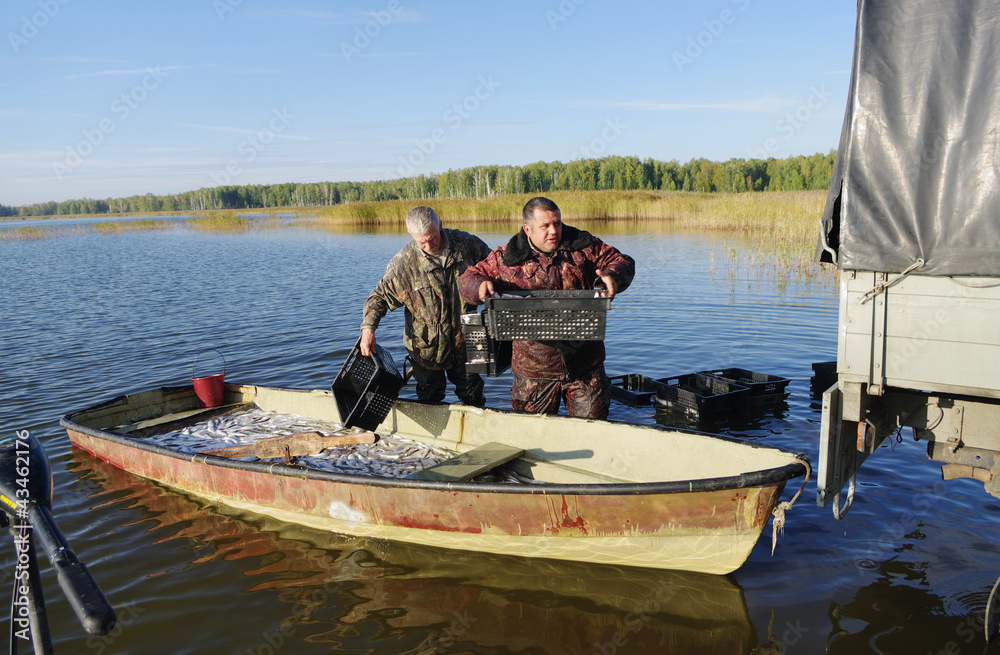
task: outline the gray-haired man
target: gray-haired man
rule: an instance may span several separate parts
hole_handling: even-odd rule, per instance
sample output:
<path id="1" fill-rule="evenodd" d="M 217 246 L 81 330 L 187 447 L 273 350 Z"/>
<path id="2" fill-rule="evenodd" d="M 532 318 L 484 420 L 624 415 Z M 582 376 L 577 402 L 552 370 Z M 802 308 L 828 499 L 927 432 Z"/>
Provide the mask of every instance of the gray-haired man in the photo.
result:
<path id="1" fill-rule="evenodd" d="M 418 399 L 437 403 L 444 398 L 447 383 L 444 376 L 454 384 L 456 394 L 464 405 L 484 406 L 483 381 L 478 374 L 466 374 L 464 340 L 459 316 L 476 310 L 460 298 L 456 281 L 466 269 L 484 259 L 491 250 L 479 237 L 459 230 L 442 228 L 440 220 L 431 207 L 421 206 L 410 210 L 406 217 L 406 227 L 412 238 L 390 261 L 385 273 L 364 304 L 360 346 L 362 354 L 369 355 L 375 343 L 375 330 L 386 312 L 401 307 L 405 308 L 404 344 L 412 361 Z"/>

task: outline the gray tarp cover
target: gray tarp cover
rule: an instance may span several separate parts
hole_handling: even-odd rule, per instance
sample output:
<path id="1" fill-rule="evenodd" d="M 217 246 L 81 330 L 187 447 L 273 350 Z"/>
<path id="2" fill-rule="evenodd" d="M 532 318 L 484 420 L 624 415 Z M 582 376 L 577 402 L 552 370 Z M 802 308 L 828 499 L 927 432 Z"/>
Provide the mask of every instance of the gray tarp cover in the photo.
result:
<path id="1" fill-rule="evenodd" d="M 860 0 L 849 98 L 837 159 L 824 214 L 824 230 L 841 269 L 900 272 L 921 258 L 926 264 L 913 275 L 1000 275 L 1000 3 L 996 0 Z"/>

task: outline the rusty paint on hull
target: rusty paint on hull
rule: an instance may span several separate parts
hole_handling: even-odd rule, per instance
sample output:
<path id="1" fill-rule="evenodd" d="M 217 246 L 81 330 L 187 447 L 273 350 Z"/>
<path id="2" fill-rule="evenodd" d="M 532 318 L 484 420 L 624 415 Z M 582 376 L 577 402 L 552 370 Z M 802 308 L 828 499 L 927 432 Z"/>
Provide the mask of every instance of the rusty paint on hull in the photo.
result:
<path id="1" fill-rule="evenodd" d="M 748 489 L 649 495 L 550 495 L 475 493 L 442 490 L 368 486 L 275 475 L 173 458 L 68 430 L 71 441 L 105 461 L 143 477 L 215 502 L 319 527 L 330 527 L 358 535 L 381 536 L 431 545 L 563 559 L 611 562 L 719 573 L 734 571 L 747 557 L 767 521 L 784 484 Z M 705 551 L 714 540 L 722 557 Z M 451 540 L 447 533 L 462 533 Z M 679 547 L 685 540 L 694 546 Z"/>

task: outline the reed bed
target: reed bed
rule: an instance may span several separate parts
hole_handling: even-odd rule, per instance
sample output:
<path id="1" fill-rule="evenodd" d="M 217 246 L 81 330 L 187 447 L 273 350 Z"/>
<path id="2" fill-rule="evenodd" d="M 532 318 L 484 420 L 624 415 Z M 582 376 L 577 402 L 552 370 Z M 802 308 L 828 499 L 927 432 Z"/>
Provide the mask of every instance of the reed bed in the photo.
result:
<path id="1" fill-rule="evenodd" d="M 710 193 L 602 190 L 598 191 L 559 191 L 545 194 L 559 205 L 564 220 L 571 222 L 594 220 L 662 223 L 675 228 L 729 232 L 749 237 L 748 244 L 758 255 L 780 267 L 802 268 L 809 266 L 819 232 L 819 221 L 825 204 L 826 192 L 821 190 L 788 192 Z M 477 199 L 465 198 L 384 201 L 365 203 L 352 203 L 315 209 L 319 223 L 383 228 L 393 226 L 401 230 L 407 210 L 422 203 L 432 206 L 444 221 L 463 223 L 509 224 L 515 226 L 520 222 L 523 205 L 535 194 L 514 194 Z"/>
<path id="2" fill-rule="evenodd" d="M 29 227 L 7 228 L 7 229 L 0 228 L 0 241 L 17 241 L 38 240 L 56 237 L 82 234 L 83 230 L 78 227 L 60 228 L 31 226 Z"/>
<path id="3" fill-rule="evenodd" d="M 173 229 L 177 227 L 176 222 L 152 219 L 139 219 L 141 220 L 117 221 L 106 221 L 90 225 L 88 229 L 105 234 L 120 234 L 129 232 Z"/>
<path id="4" fill-rule="evenodd" d="M 241 232 L 263 228 L 274 228 L 286 225 L 284 217 L 273 215 L 247 215 L 224 212 L 213 212 L 188 219 L 185 223 L 189 228 L 205 232 Z"/>
<path id="5" fill-rule="evenodd" d="M 612 234 L 620 226 L 648 223 L 651 229 L 703 230 L 733 234 L 742 253 L 716 265 L 731 272 L 737 269 L 771 269 L 813 275 L 818 271 L 812 260 L 826 197 L 826 191 L 715 193 L 604 190 L 600 191 L 558 191 L 545 194 L 559 204 L 564 220 L 575 224 L 592 220 L 606 223 L 595 229 Z M 266 208 L 250 214 L 229 210 L 212 211 L 181 221 L 147 219 L 128 221 L 108 221 L 90 226 L 90 230 L 110 234 L 144 230 L 187 228 L 204 232 L 244 232 L 257 229 L 278 228 L 308 220 L 320 229 L 338 232 L 362 229 L 378 232 L 404 230 L 405 215 L 410 208 L 423 203 L 433 207 L 447 224 L 467 226 L 474 230 L 476 225 L 508 226 L 513 230 L 520 224 L 523 205 L 536 194 L 513 194 L 480 198 L 416 199 L 350 203 L 325 207 Z M 28 240 L 83 233 L 81 228 L 26 227 L 0 230 L 0 240 Z"/>
<path id="6" fill-rule="evenodd" d="M 770 192 L 756 192 L 735 194 L 645 191 L 559 191 L 546 194 L 559 205 L 564 220 L 666 220 L 682 227 L 716 230 L 787 232 L 787 227 L 808 225 L 810 233 L 823 210 L 826 191 Z M 462 198 L 381 201 L 366 203 L 351 203 L 314 209 L 317 218 L 322 221 L 369 224 L 402 223 L 409 208 L 423 203 L 432 206 L 442 218 L 476 222 L 520 222 L 522 206 L 535 194 L 513 194 L 476 199 Z"/>

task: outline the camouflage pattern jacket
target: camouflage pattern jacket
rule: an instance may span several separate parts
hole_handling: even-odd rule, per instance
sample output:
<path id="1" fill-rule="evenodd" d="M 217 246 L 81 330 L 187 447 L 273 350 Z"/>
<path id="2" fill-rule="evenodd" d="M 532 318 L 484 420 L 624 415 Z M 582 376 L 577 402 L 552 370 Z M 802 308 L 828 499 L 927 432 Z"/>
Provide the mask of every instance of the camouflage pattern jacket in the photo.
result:
<path id="1" fill-rule="evenodd" d="M 364 304 L 362 327 L 375 330 L 386 312 L 405 306 L 404 346 L 415 362 L 426 368 L 438 370 L 453 367 L 455 355 L 464 360 L 464 339 L 460 324 L 460 314 L 474 312 L 474 306 L 465 305 L 458 293 L 457 282 L 460 275 L 470 266 L 482 260 L 489 252 L 489 247 L 478 237 L 462 231 L 444 228 L 450 251 L 444 267 L 428 258 L 411 239 L 390 261 L 385 273 Z"/>
<path id="2" fill-rule="evenodd" d="M 486 259 L 466 271 L 460 278 L 459 287 L 463 300 L 478 304 L 478 290 L 481 282 L 492 279 L 496 293 L 512 290 L 559 290 L 592 289 L 599 281 L 598 270 L 607 273 L 616 281 L 616 294 L 628 288 L 634 276 L 635 266 L 634 260 L 585 231 L 563 224 L 561 245 L 549 256 L 532 249 L 526 234 L 522 229 L 505 245 L 493 250 Z M 600 341 L 559 342 L 515 341 L 513 345 L 512 370 L 521 377 L 556 380 L 578 379 L 603 364 L 605 356 L 604 344 Z"/>

